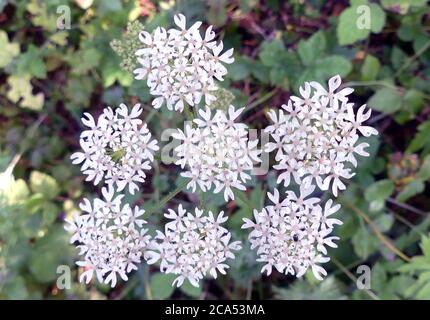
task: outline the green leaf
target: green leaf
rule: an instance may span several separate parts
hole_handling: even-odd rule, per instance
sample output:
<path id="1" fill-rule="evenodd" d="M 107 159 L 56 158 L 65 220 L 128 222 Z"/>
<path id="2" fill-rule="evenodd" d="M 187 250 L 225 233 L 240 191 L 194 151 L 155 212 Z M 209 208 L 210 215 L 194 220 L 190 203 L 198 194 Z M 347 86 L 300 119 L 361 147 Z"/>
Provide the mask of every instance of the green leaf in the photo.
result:
<path id="1" fill-rule="evenodd" d="M 27 11 L 31 13 L 30 17 L 33 25 L 41 27 L 46 31 L 52 33 L 56 31 L 57 25 L 56 23 L 57 19 L 57 15 L 53 14 L 48 14 L 48 11 L 46 2 L 41 2 L 37 0 L 31 0 L 27 5 Z"/>
<path id="2" fill-rule="evenodd" d="M 6 32 L 2 30 L 0 30 L 0 49 L 1 47 L 0 54 L 0 68 L 4 68 L 6 66 L 12 61 L 14 57 L 18 56 L 20 52 L 20 48 L 18 43 L 10 42 L 9 41 L 8 36 Z"/>
<path id="3" fill-rule="evenodd" d="M 377 110 L 381 112 L 390 114 L 395 112 L 402 107 L 402 95 L 397 91 L 393 89 L 389 88 L 383 88 L 376 91 L 374 95 L 370 98 L 367 104 L 371 108 Z"/>
<path id="4" fill-rule="evenodd" d="M 363 226 L 358 229 L 351 239 L 355 253 L 357 254 L 357 256 L 363 259 L 367 259 L 370 255 L 378 249 L 379 242 L 368 229 L 367 227 Z"/>
<path id="5" fill-rule="evenodd" d="M 68 243 L 68 236 L 60 225 L 54 228 L 50 228 L 48 233 L 42 238 L 37 240 L 32 250 L 29 263 L 30 271 L 37 281 L 43 283 L 48 283 L 54 281 L 58 276 L 56 272 L 59 265 L 70 263 L 71 252 L 71 248 Z"/>
<path id="6" fill-rule="evenodd" d="M 424 122 L 418 126 L 418 132 L 413 139 L 409 145 L 407 149 L 407 153 L 412 153 L 424 147 L 429 148 L 430 146 L 430 141 L 428 138 L 430 135 L 430 120 Z"/>
<path id="7" fill-rule="evenodd" d="M 423 255 L 413 257 L 409 263 L 402 265 L 399 269 L 400 272 L 407 273 L 411 273 L 419 276 L 417 281 L 416 281 L 406 289 L 405 294 L 409 297 L 415 296 L 415 298 L 420 299 L 430 299 L 430 237 L 422 236 L 420 245 Z"/>
<path id="8" fill-rule="evenodd" d="M 337 299 L 342 300 L 347 298 L 342 292 L 340 282 L 332 275 L 319 282 L 316 284 L 312 284 L 307 281 L 303 279 L 299 279 L 287 287 L 278 287 L 272 286 L 274 292 L 277 299 L 288 300 L 333 300 Z"/>
<path id="9" fill-rule="evenodd" d="M 307 81 L 315 81 L 326 82 L 327 78 L 329 78 L 337 74 L 343 77 L 347 76 L 352 70 L 352 65 L 350 61 L 342 56 L 336 55 L 333 55 L 318 59 L 317 59 L 315 63 L 307 68 L 300 76 L 297 80 L 295 84 L 295 88 L 297 88 Z"/>
<path id="10" fill-rule="evenodd" d="M 427 2 L 427 0 L 381 0 L 381 4 L 385 9 L 403 14 L 404 14 L 408 13 L 409 9 L 414 6 L 417 7 L 425 6 Z"/>
<path id="11" fill-rule="evenodd" d="M 92 78 L 88 76 L 83 76 L 79 77 L 69 77 L 66 88 L 67 108 L 70 110 L 80 110 L 89 106 L 91 100 L 90 98 L 95 86 L 95 84 Z"/>
<path id="12" fill-rule="evenodd" d="M 427 180 L 430 179 L 430 155 L 427 155 L 424 159 L 419 170 L 417 174 L 418 177 L 423 180 Z"/>
<path id="13" fill-rule="evenodd" d="M 132 84 L 133 80 L 132 74 L 120 68 L 118 63 L 116 63 L 115 59 L 109 59 L 106 63 L 102 65 L 102 70 L 103 86 L 106 88 L 113 85 L 117 80 L 122 87 L 128 87 Z"/>
<path id="14" fill-rule="evenodd" d="M 0 173 L 0 204 L 3 200 L 9 205 L 13 205 L 20 204 L 26 201 L 30 194 L 30 192 L 26 183 L 24 180 L 20 179 L 15 180 L 13 176 L 3 172 L 4 173 Z"/>
<path id="15" fill-rule="evenodd" d="M 315 72 L 317 77 L 326 78 L 338 74 L 342 77 L 347 76 L 352 70 L 352 65 L 350 61 L 344 57 L 339 55 L 333 55 L 320 59 L 318 59 L 315 65 Z"/>
<path id="16" fill-rule="evenodd" d="M 9 279 L 6 278 L 6 279 L 5 283 L 3 287 L 0 287 L 7 298 L 7 299 L 16 300 L 21 300 L 28 299 L 29 294 L 26 285 L 24 278 L 19 275 L 17 275 Z M 0 293 L 0 298 L 2 295 L 2 293 Z"/>
<path id="17" fill-rule="evenodd" d="M 424 97 L 422 92 L 415 89 L 411 89 L 407 90 L 404 96 L 404 105 L 407 110 L 414 114 L 419 112 L 422 108 L 424 103 Z"/>
<path id="18" fill-rule="evenodd" d="M 361 80 L 364 81 L 370 81 L 376 79 L 380 69 L 380 63 L 378 59 L 372 55 L 368 54 L 365 59 L 363 64 L 361 68 Z"/>
<path id="19" fill-rule="evenodd" d="M 202 290 L 202 286 L 196 287 L 195 287 L 192 285 L 187 281 L 186 280 L 180 288 L 181 291 L 189 296 L 193 298 L 197 298 L 201 296 Z"/>
<path id="20" fill-rule="evenodd" d="M 381 32 L 382 29 L 385 24 L 386 16 L 384 11 L 379 5 L 372 3 L 370 4 L 365 1 L 356 1 L 354 5 L 348 8 L 341 13 L 337 29 L 338 40 L 340 45 L 346 45 L 351 44 L 359 40 L 364 40 L 369 36 L 370 32 L 377 33 Z"/>
<path id="21" fill-rule="evenodd" d="M 371 275 L 371 284 L 372 290 L 374 290 L 377 292 L 382 291 L 387 281 L 387 274 L 382 264 L 380 263 L 376 263 L 376 264 L 372 266 Z"/>
<path id="22" fill-rule="evenodd" d="M 21 75 L 28 74 L 37 78 L 42 79 L 46 78 L 47 72 L 46 66 L 42 58 L 42 50 L 38 48 L 33 45 L 30 45 L 27 51 L 19 56 L 17 63 L 17 73 Z"/>
<path id="23" fill-rule="evenodd" d="M 45 198 L 49 200 L 54 198 L 60 193 L 59 187 L 55 179 L 48 175 L 44 173 L 37 171 L 32 171 L 30 175 L 30 187 L 34 193 L 41 193 Z"/>
<path id="24" fill-rule="evenodd" d="M 427 257 L 429 260 L 430 262 L 430 237 L 421 236 L 421 242 L 420 246 L 423 253 L 425 257 Z"/>
<path id="25" fill-rule="evenodd" d="M 425 188 L 424 182 L 421 180 L 414 180 L 406 185 L 402 191 L 397 195 L 396 199 L 400 202 L 404 202 L 416 195 L 423 192 Z"/>
<path id="26" fill-rule="evenodd" d="M 372 211 L 376 211 L 381 210 L 384 206 L 385 200 L 393 193 L 394 189 L 394 183 L 390 180 L 386 179 L 382 180 L 376 182 L 368 187 L 365 191 L 364 195 L 366 200 L 370 203 L 370 207 Z"/>
<path id="27" fill-rule="evenodd" d="M 301 59 L 304 65 L 308 66 L 314 63 L 318 58 L 322 56 L 326 48 L 326 40 L 323 32 L 319 31 L 306 40 L 301 40 L 298 45 L 298 52 Z"/>
<path id="28" fill-rule="evenodd" d="M 158 272 L 151 276 L 150 280 L 150 284 L 151 291 L 153 298 L 158 300 L 165 299 L 169 298 L 175 289 L 176 288 L 172 286 L 172 283 L 176 277 L 176 275 L 172 274 L 166 274 Z"/>
<path id="29" fill-rule="evenodd" d="M 9 100 L 15 103 L 19 103 L 20 107 L 26 108 L 37 111 L 41 110 L 43 106 L 44 102 L 44 94 L 40 93 L 34 95 L 32 92 L 33 88 L 30 82 L 30 75 L 24 75 L 20 76 L 16 75 L 9 76 L 7 81 L 9 86 L 9 89 L 7 93 L 7 96 Z"/>
<path id="30" fill-rule="evenodd" d="M 261 44 L 260 49 L 259 57 L 263 65 L 270 67 L 277 65 L 284 54 L 286 50 L 282 40 L 279 39 L 275 39 L 271 41 L 265 41 Z"/>
<path id="31" fill-rule="evenodd" d="M 120 0 L 101 0 L 99 1 L 98 2 L 97 13 L 101 15 L 122 10 L 122 4 Z"/>
<path id="32" fill-rule="evenodd" d="M 68 58 L 69 63 L 73 68 L 72 73 L 76 75 L 82 75 L 95 68 L 99 65 L 101 58 L 101 53 L 94 48 L 89 48 L 87 49 L 81 50 L 75 53 L 72 56 Z"/>
<path id="33" fill-rule="evenodd" d="M 392 226 L 394 222 L 394 219 L 392 215 L 388 214 L 381 214 L 378 218 L 374 220 L 375 225 L 376 225 L 381 232 L 387 232 Z"/>
<path id="34" fill-rule="evenodd" d="M 236 57 L 234 63 L 228 65 L 228 77 L 232 79 L 234 81 L 238 81 L 246 79 L 250 74 L 250 70 L 252 69 L 252 62 L 248 57 L 244 56 Z"/>
<path id="35" fill-rule="evenodd" d="M 270 69 L 270 68 L 266 66 L 262 63 L 258 61 L 255 61 L 252 66 L 251 71 L 252 76 L 262 83 L 265 84 L 269 83 L 270 79 L 269 77 Z"/>

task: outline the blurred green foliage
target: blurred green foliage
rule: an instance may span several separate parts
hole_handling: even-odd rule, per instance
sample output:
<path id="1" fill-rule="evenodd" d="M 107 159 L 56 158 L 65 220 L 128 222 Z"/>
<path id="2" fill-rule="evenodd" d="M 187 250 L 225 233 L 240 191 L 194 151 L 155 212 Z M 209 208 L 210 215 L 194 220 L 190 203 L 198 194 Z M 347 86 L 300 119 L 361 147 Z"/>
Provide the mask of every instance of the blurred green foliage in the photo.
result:
<path id="1" fill-rule="evenodd" d="M 189 298 L 364 299 L 430 299 L 430 241 L 429 237 L 430 121 L 430 8 L 425 0 L 339 1 L 249 1 L 189 0 L 173 1 L 67 0 L 27 1 L 1 0 L 0 5 L 0 265 L 0 299 L 77 298 Z M 136 43 L 133 39 L 141 27 L 151 31 L 157 26 L 168 26 L 176 12 L 183 12 L 191 21 L 201 20 L 218 28 L 226 47 L 235 47 L 235 63 L 229 66 L 229 73 L 222 85 L 232 91 L 223 97 L 240 107 L 263 97 L 271 98 L 255 106 L 243 117 L 252 127 L 261 128 L 268 124 L 264 114 L 270 107 L 279 107 L 306 80 L 324 81 L 338 73 L 354 88 L 356 103 L 366 103 L 375 111 L 370 121 L 381 133 L 370 141 L 371 156 L 361 160 L 358 173 L 349 187 L 338 199 L 343 206 L 339 216 L 345 223 L 335 231 L 341 238 L 338 249 L 328 251 L 333 260 L 327 266 L 329 275 L 321 284 L 308 275 L 298 280 L 275 273 L 269 277 L 261 276 L 260 267 L 246 243 L 246 235 L 240 228 L 242 218 L 252 216 L 252 208 L 262 208 L 266 192 L 272 189 L 276 181 L 275 172 L 253 178 L 251 192 L 238 194 L 236 202 L 225 204 L 221 195 L 205 194 L 208 209 L 228 211 L 230 230 L 246 244 L 233 263 L 227 276 L 208 281 L 200 288 L 191 287 L 188 283 L 179 289 L 171 287 L 172 278 L 144 265 L 125 283 L 112 290 L 96 284 L 85 286 L 76 282 L 81 271 L 75 267 L 76 249 L 67 243 L 69 235 L 63 230 L 64 218 L 78 212 L 77 205 L 83 195 L 97 193 L 92 186 L 84 185 L 77 168 L 70 163 L 69 156 L 78 146 L 81 114 L 86 111 L 96 114 L 106 105 L 130 104 L 138 101 L 144 104 L 146 121 L 158 139 L 163 128 L 181 127 L 184 118 L 166 110 L 151 111 L 149 93 L 143 81 L 133 81 L 134 50 Z M 135 196 L 127 195 L 127 201 L 144 203 L 146 209 L 150 208 L 179 184 L 178 168 L 158 163 L 143 191 Z M 370 265 L 372 272 L 370 292 L 356 287 L 357 265 Z M 72 284 L 70 290 L 60 290 L 56 282 L 58 265 L 71 266 Z M 70 28 L 57 30 L 58 8 L 65 5 L 70 9 Z M 190 208 L 200 202 L 200 195 L 184 192 L 170 204 L 181 202 Z M 368 10 L 371 18 L 370 29 L 360 29 L 356 23 Z M 146 218 L 153 225 L 162 225 L 161 210 Z"/>

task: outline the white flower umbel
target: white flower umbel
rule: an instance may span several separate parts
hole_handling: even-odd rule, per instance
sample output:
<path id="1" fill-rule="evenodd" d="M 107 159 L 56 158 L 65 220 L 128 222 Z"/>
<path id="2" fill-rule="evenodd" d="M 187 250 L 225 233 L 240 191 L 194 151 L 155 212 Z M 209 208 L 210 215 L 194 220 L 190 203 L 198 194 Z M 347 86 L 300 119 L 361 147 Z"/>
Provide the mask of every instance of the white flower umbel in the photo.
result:
<path id="1" fill-rule="evenodd" d="M 250 175 L 254 162 L 260 162 L 259 156 L 262 151 L 257 149 L 258 140 L 248 141 L 248 128 L 244 123 L 234 123 L 244 108 L 236 110 L 233 106 L 229 106 L 228 114 L 218 109 L 213 113 L 207 106 L 205 111 L 199 110 L 200 117 L 193 120 L 194 127 L 186 123 L 185 131 L 179 130 L 172 136 L 183 142 L 175 150 L 179 158 L 175 163 L 183 168 L 189 169 L 180 175 L 191 179 L 186 188 L 196 191 L 197 184 L 204 193 L 214 187 L 214 194 L 224 190 L 225 201 L 235 198 L 232 188 L 247 190 L 243 183 L 252 178 Z"/>
<path id="2" fill-rule="evenodd" d="M 207 106 L 216 99 L 212 92 L 217 89 L 216 81 L 223 81 L 223 76 L 227 74 L 227 70 L 223 63 L 228 64 L 233 62 L 233 48 L 221 54 L 223 47 L 223 42 L 216 43 L 215 36 L 212 26 L 208 27 L 203 37 L 200 33 L 199 29 L 202 23 L 198 21 L 187 29 L 185 15 L 179 14 L 174 16 L 175 23 L 179 29 L 171 29 L 167 30 L 158 26 L 152 34 L 145 31 L 140 32 L 139 38 L 144 47 L 136 51 L 137 59 L 142 66 L 133 71 L 137 80 L 146 79 L 151 95 L 157 96 L 152 102 L 153 108 L 159 109 L 165 102 L 168 109 L 182 111 L 185 105 L 193 106 L 200 103 L 203 98 Z"/>
<path id="3" fill-rule="evenodd" d="M 276 151 L 276 162 L 275 169 L 282 171 L 278 178 L 278 183 L 284 182 L 284 186 L 288 186 L 293 178 L 296 183 L 315 184 L 322 190 L 327 190 L 331 187 L 334 196 L 338 196 L 338 190 L 344 190 L 346 187 L 341 179 L 348 179 L 356 175 L 353 171 L 357 164 L 356 155 L 369 156 L 365 149 L 370 145 L 365 142 L 357 144 L 359 133 L 366 137 L 378 134 L 377 129 L 362 124 L 371 116 L 371 109 L 365 111 L 366 105 L 361 106 L 355 113 L 353 103 L 349 102 L 348 95 L 352 93 L 353 89 L 348 87 L 338 90 L 341 83 L 341 76 L 335 76 L 328 81 L 328 91 L 320 84 L 316 82 L 305 83 L 304 87 L 300 87 L 301 97 L 292 96 L 286 105 L 282 105 L 282 109 L 277 112 L 272 110 L 268 113 L 273 123 L 264 130 L 272 135 L 274 142 L 267 143 L 265 147 L 266 152 Z"/>
<path id="4" fill-rule="evenodd" d="M 239 241 L 230 242 L 231 238 L 231 233 L 220 225 L 228 220 L 221 211 L 216 218 L 210 210 L 206 215 L 202 210 L 195 208 L 194 213 L 188 212 L 179 204 L 177 212 L 171 209 L 164 216 L 171 221 L 166 224 L 164 233 L 157 231 L 157 235 L 151 243 L 151 250 L 146 251 L 145 256 L 149 265 L 160 261 L 160 271 L 169 274 L 174 274 L 178 277 L 173 281 L 172 285 L 181 286 L 186 278 L 194 286 L 198 286 L 200 280 L 209 274 L 214 278 L 217 278 L 217 271 L 224 275 L 229 267 L 226 263 L 227 259 L 235 259 L 234 251 L 242 249 Z"/>
<path id="5" fill-rule="evenodd" d="M 79 206 L 84 213 L 80 215 L 75 215 L 73 220 L 66 226 L 67 230 L 73 233 L 70 243 L 79 242 L 78 248 L 83 260 L 76 263 L 86 270 L 80 275 L 80 281 L 89 284 L 95 272 L 98 281 L 106 284 L 110 283 L 113 288 L 116 284 L 118 274 L 124 281 L 128 280 L 127 273 L 136 270 L 151 239 L 146 233 L 148 231 L 142 227 L 147 222 L 142 219 L 143 211 L 136 206 L 134 210 L 127 204 L 123 206 L 121 202 L 124 195 L 114 196 L 114 189 L 110 186 L 102 188 L 103 200 L 97 198 L 91 203 L 86 197 Z"/>
<path id="6" fill-rule="evenodd" d="M 146 176 L 145 171 L 151 169 L 151 164 L 154 160 L 153 153 L 159 149 L 156 140 L 151 140 L 151 134 L 146 125 L 139 117 L 142 111 L 140 104 L 136 104 L 129 113 L 127 106 L 122 104 L 114 111 L 109 107 L 105 108 L 103 113 L 99 117 L 97 123 L 89 113 L 85 113 L 82 121 L 88 129 L 82 132 L 80 138 L 80 142 L 83 152 L 75 152 L 71 157 L 73 165 L 82 163 L 81 170 L 87 176 L 86 181 L 93 181 L 95 185 L 104 179 L 105 183 L 112 186 L 116 185 L 117 190 L 121 191 L 127 186 L 132 195 L 139 189 L 137 182 L 144 182 Z"/>
<path id="7" fill-rule="evenodd" d="M 269 198 L 273 204 L 265 207 L 260 211 L 254 210 L 254 221 L 244 218 L 243 229 L 250 228 L 249 240 L 251 244 L 251 249 L 257 248 L 258 261 L 265 263 L 261 271 L 270 275 L 274 266 L 279 272 L 300 277 L 310 268 L 317 279 L 321 280 L 328 273 L 318 264 L 328 262 L 326 245 L 334 248 L 338 246 L 332 241 L 340 239 L 329 234 L 333 231 L 333 226 L 342 224 L 341 220 L 329 217 L 341 208 L 339 204 L 333 206 L 333 201 L 329 199 L 323 208 L 318 204 L 320 200 L 316 198 L 307 198 L 314 190 L 316 186 L 309 186 L 301 185 L 299 198 L 293 191 L 287 191 L 285 199 L 280 199 L 279 191 L 275 188 L 273 194 L 268 193 Z"/>

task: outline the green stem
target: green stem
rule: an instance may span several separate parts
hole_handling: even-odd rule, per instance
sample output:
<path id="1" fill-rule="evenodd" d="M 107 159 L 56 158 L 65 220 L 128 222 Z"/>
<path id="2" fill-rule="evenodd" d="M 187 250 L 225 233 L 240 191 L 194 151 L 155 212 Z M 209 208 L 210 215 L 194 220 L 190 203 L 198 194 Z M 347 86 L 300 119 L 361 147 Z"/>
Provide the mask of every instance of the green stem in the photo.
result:
<path id="1" fill-rule="evenodd" d="M 248 280 L 248 284 L 247 288 L 246 297 L 245 299 L 247 300 L 251 300 L 252 296 L 253 282 L 253 281 L 252 277 L 249 277 Z"/>
<path id="2" fill-rule="evenodd" d="M 205 192 L 201 191 L 200 194 L 200 209 L 203 209 L 205 206 Z"/>
<path id="3" fill-rule="evenodd" d="M 135 274 L 128 282 L 125 288 L 119 293 L 117 297 L 115 297 L 115 300 L 121 300 L 125 298 L 138 284 L 139 282 L 139 280 Z"/>
<path id="4" fill-rule="evenodd" d="M 400 75 L 402 71 L 409 67 L 412 62 L 421 56 L 424 52 L 430 48 L 430 40 L 429 40 L 411 57 L 404 62 L 402 66 L 398 69 L 394 76 L 394 78 L 396 78 Z"/>
<path id="5" fill-rule="evenodd" d="M 354 81 L 348 82 L 343 85 L 345 87 L 351 87 L 370 86 L 381 86 L 395 90 L 401 89 L 401 88 L 391 84 L 381 81 L 376 80 L 374 81 Z"/>
<path id="6" fill-rule="evenodd" d="M 149 267 L 150 266 L 146 265 L 144 267 L 144 283 L 145 295 L 147 300 L 153 300 L 152 292 L 149 283 L 149 275 L 150 277 Z"/>
<path id="7" fill-rule="evenodd" d="M 193 119 L 193 114 L 190 109 L 192 107 L 187 105 L 185 107 L 184 105 L 184 110 L 186 115 L 186 119 L 190 121 L 194 120 Z"/>
<path id="8" fill-rule="evenodd" d="M 188 178 L 186 181 L 185 181 L 176 187 L 178 188 L 175 189 L 167 195 L 160 200 L 157 205 L 154 206 L 146 211 L 147 215 L 149 215 L 157 211 L 163 207 L 169 201 L 186 188 L 186 186 L 189 182 Z"/>
<path id="9" fill-rule="evenodd" d="M 336 258 L 332 257 L 332 262 L 344 273 L 354 282 L 356 283 L 357 279 L 343 264 L 339 262 Z M 370 296 L 368 297 L 370 297 L 375 300 L 380 300 L 380 299 L 373 291 L 366 289 L 363 290 Z"/>
<path id="10" fill-rule="evenodd" d="M 279 88 L 277 86 L 276 88 L 262 96 L 258 99 L 251 103 L 245 108 L 244 112 L 247 112 L 251 110 L 264 102 L 268 100 L 276 94 Z"/>
<path id="11" fill-rule="evenodd" d="M 373 81 L 354 81 L 348 82 L 343 85 L 343 87 L 352 87 L 371 86 L 380 86 L 388 88 L 394 90 L 399 90 L 406 91 L 406 89 L 402 87 L 391 84 L 386 82 L 375 80 Z M 429 95 L 422 93 L 422 97 L 428 100 L 430 100 L 430 95 Z"/>
<path id="12" fill-rule="evenodd" d="M 13 158 L 5 171 L 9 174 L 11 174 L 15 167 L 17 163 L 18 163 L 22 156 L 28 149 L 31 146 L 30 139 L 34 138 L 36 131 L 42 123 L 47 117 L 47 113 L 39 116 L 38 120 L 30 127 L 26 133 L 25 137 L 23 141 L 20 146 L 19 151 Z"/>
<path id="13" fill-rule="evenodd" d="M 235 198 L 239 199 L 249 210 L 253 211 L 253 209 L 249 202 L 251 201 L 246 197 L 246 193 L 239 190 L 234 190 L 233 193 L 234 191 Z"/>
<path id="14" fill-rule="evenodd" d="M 156 109 L 152 109 L 147 116 L 145 120 L 146 123 L 149 123 L 152 119 L 157 113 L 157 110 Z"/>

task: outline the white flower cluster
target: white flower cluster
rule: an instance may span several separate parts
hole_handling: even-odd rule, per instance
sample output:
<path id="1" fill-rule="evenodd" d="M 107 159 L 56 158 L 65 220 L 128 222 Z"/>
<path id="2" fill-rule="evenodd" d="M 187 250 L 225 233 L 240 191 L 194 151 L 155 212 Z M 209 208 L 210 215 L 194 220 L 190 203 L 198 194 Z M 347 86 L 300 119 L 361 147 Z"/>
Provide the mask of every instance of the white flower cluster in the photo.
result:
<path id="1" fill-rule="evenodd" d="M 146 234 L 147 230 L 141 227 L 146 223 L 141 217 L 145 212 L 136 206 L 133 211 L 128 204 L 122 206 L 123 195 L 114 196 L 113 186 L 102 187 L 103 200 L 96 198 L 92 203 L 86 198 L 80 203 L 80 207 L 84 214 L 80 215 L 75 215 L 73 221 L 66 227 L 68 231 L 72 232 L 71 243 L 78 242 L 79 254 L 83 256 L 83 260 L 76 263 L 85 269 L 80 278 L 81 282 L 89 283 L 95 273 L 99 282 L 110 283 L 113 288 L 116 284 L 118 275 L 124 280 L 128 280 L 127 273 L 137 269 L 136 264 L 140 263 L 145 250 L 152 239 Z"/>
<path id="2" fill-rule="evenodd" d="M 126 105 L 122 104 L 114 111 L 109 107 L 104 109 L 103 113 L 99 117 L 97 123 L 89 113 L 85 113 L 82 122 L 89 128 L 81 133 L 80 140 L 80 144 L 83 151 L 74 153 L 71 157 L 73 165 L 83 163 L 80 170 L 87 176 L 86 181 L 94 180 L 94 185 L 96 185 L 104 178 L 107 185 L 116 185 L 118 191 L 122 191 L 127 185 L 131 194 L 134 194 L 139 188 L 136 182 L 144 182 L 146 175 L 144 171 L 151 168 L 150 164 L 154 159 L 153 153 L 159 149 L 156 140 L 151 140 L 151 134 L 146 126 L 139 117 L 142 111 L 140 104 L 136 104 L 129 113 Z"/>
<path id="3" fill-rule="evenodd" d="M 341 208 L 339 204 L 332 206 L 333 200 L 328 200 L 323 209 L 319 204 L 320 198 L 307 198 L 314 190 L 316 186 L 307 186 L 301 184 L 299 198 L 293 191 L 287 191 L 285 199 L 280 200 L 279 190 L 274 189 L 274 194 L 268 193 L 268 197 L 273 203 L 260 211 L 254 210 L 255 223 L 249 219 L 244 218 L 243 229 L 248 228 L 252 229 L 249 235 L 249 240 L 251 244 L 251 249 L 257 248 L 258 257 L 257 261 L 265 263 L 261 271 L 270 275 L 274 266 L 279 272 L 300 277 L 311 267 L 313 273 L 317 279 L 321 280 L 328 273 L 318 264 L 329 262 L 329 258 L 325 256 L 327 252 L 326 246 L 335 248 L 338 246 L 332 241 L 340 239 L 335 236 L 329 236 L 336 224 L 343 224 L 340 220 L 329 217 Z"/>
<path id="4" fill-rule="evenodd" d="M 215 194 L 224 189 L 224 200 L 234 199 L 232 188 L 247 190 L 243 184 L 252 177 L 247 173 L 252 170 L 254 162 L 260 162 L 259 156 L 261 151 L 256 148 L 258 140 L 248 141 L 247 125 L 235 122 L 244 108 L 236 110 L 233 106 L 229 106 L 228 115 L 223 111 L 217 110 L 212 116 L 212 111 L 207 107 L 205 111 L 199 110 L 200 117 L 193 120 L 195 127 L 187 124 L 184 131 L 179 129 L 173 136 L 183 142 L 175 150 L 179 158 L 175 163 L 183 168 L 187 165 L 188 171 L 182 172 L 181 175 L 191 179 L 187 186 L 195 192 L 197 184 L 202 191 L 211 190 L 213 185 Z"/>
<path id="5" fill-rule="evenodd" d="M 135 78 L 139 80 L 146 78 L 151 94 L 158 97 L 152 101 L 153 108 L 159 109 L 165 102 L 168 109 L 182 112 L 185 103 L 191 106 L 198 105 L 204 96 L 206 106 L 215 100 L 215 96 L 210 93 L 217 89 L 215 79 L 221 82 L 228 71 L 222 63 L 230 64 L 234 61 L 232 48 L 221 54 L 223 47 L 222 40 L 218 45 L 214 39 L 216 35 L 211 26 L 208 27 L 202 39 L 199 29 L 202 23 L 200 21 L 193 24 L 190 28 L 186 29 L 186 19 L 184 15 L 179 14 L 174 16 L 175 23 L 179 29 L 166 29 L 158 26 L 152 35 L 145 31 L 140 32 L 139 39 L 145 46 L 136 51 L 137 59 L 142 66 L 134 70 Z"/>
<path id="6" fill-rule="evenodd" d="M 344 88 L 337 91 L 341 83 L 341 79 L 338 75 L 331 78 L 328 83 L 329 87 L 328 91 L 320 84 L 316 82 L 305 83 L 304 88 L 300 86 L 300 93 L 302 97 L 292 96 L 286 105 L 281 105 L 285 112 L 281 110 L 277 113 L 272 110 L 268 113 L 274 124 L 265 129 L 273 138 L 275 142 L 266 143 L 265 151 L 270 152 L 276 150 L 276 158 L 277 163 L 274 168 L 282 171 L 278 178 L 278 183 L 284 182 L 284 186 L 288 186 L 292 176 L 297 184 L 316 185 L 322 190 L 328 190 L 331 186 L 333 195 L 337 196 L 339 190 L 344 190 L 346 187 L 341 178 L 349 179 L 355 175 L 353 168 L 357 166 L 356 154 L 363 156 L 369 155 L 364 149 L 370 145 L 364 142 L 357 144 L 360 132 L 365 138 L 378 133 L 376 129 L 362 124 L 371 116 L 371 110 L 365 110 L 366 105 L 361 106 L 355 114 L 353 108 L 354 104 L 349 102 L 347 96 L 353 92 L 353 88 Z"/>
<path id="7" fill-rule="evenodd" d="M 198 282 L 202 279 L 209 273 L 212 277 L 217 278 L 217 273 L 226 274 L 225 269 L 230 267 L 225 263 L 227 259 L 235 259 L 233 251 L 240 250 L 241 246 L 239 241 L 231 242 L 231 233 L 220 225 L 227 221 L 222 211 L 216 218 L 210 210 L 207 215 L 203 214 L 203 210 L 195 208 L 195 214 L 188 212 L 180 204 L 177 211 L 171 209 L 164 216 L 171 221 L 166 224 L 164 233 L 157 231 L 157 235 L 151 245 L 151 250 L 146 251 L 145 256 L 149 265 L 160 261 L 160 271 L 169 274 L 174 274 L 178 276 L 174 281 L 173 285 L 181 286 L 186 278 L 194 286 L 198 287 Z"/>

